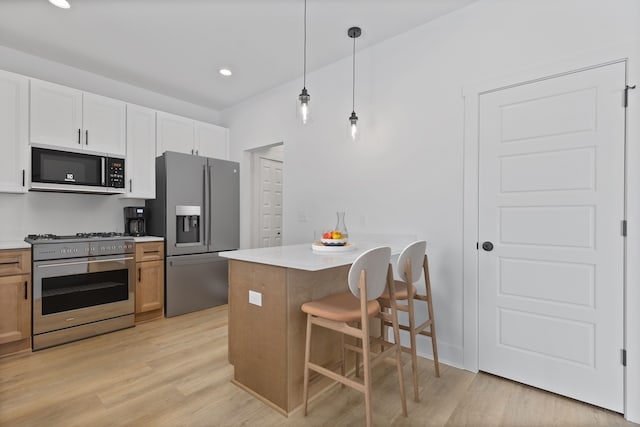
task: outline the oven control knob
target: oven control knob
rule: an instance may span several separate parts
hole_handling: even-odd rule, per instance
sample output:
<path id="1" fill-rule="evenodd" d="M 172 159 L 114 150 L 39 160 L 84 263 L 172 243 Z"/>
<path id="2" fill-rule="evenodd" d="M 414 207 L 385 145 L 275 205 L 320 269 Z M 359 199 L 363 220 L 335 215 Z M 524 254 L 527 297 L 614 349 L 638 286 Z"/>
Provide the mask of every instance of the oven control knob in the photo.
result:
<path id="1" fill-rule="evenodd" d="M 74 250 L 74 253 L 78 253 L 78 249 L 76 247 Z"/>

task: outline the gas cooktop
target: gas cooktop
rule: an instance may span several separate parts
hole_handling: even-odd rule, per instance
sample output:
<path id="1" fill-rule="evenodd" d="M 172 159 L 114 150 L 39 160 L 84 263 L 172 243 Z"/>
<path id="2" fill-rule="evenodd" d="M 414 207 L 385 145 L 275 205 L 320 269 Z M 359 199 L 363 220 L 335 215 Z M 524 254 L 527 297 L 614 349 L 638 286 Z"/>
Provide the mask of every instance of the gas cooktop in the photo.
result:
<path id="1" fill-rule="evenodd" d="M 29 243 L 59 243 L 74 242 L 90 240 L 114 240 L 129 239 L 132 237 L 118 232 L 90 232 L 86 233 L 78 233 L 74 235 L 37 234 L 30 234 L 24 240 Z"/>

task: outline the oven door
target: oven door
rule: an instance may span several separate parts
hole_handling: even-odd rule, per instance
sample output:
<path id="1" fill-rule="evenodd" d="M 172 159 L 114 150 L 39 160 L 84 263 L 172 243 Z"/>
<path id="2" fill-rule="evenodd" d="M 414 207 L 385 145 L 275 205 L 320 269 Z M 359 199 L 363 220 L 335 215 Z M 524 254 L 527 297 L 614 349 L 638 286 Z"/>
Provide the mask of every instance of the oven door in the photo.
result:
<path id="1" fill-rule="evenodd" d="M 134 258 L 130 256 L 113 256 L 78 258 L 67 260 L 34 261 L 33 293 L 34 297 L 33 314 L 33 334 L 38 334 L 130 314 L 134 313 Z"/>

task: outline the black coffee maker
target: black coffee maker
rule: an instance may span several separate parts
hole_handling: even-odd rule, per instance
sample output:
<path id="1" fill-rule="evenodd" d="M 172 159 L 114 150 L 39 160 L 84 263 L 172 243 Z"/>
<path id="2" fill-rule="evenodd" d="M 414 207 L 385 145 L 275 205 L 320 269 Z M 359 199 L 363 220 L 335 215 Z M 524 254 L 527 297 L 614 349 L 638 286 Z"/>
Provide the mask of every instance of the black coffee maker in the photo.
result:
<path id="1" fill-rule="evenodd" d="M 146 235 L 145 223 L 146 217 L 146 208 L 142 207 L 124 207 L 125 234 L 133 236 L 142 236 Z"/>

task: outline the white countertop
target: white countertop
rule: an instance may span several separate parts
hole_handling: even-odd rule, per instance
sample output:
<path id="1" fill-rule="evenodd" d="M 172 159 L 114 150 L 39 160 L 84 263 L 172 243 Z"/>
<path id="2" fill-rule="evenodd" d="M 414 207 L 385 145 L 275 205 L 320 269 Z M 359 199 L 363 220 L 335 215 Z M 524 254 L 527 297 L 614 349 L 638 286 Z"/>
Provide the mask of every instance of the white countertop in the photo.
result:
<path id="1" fill-rule="evenodd" d="M 137 236 L 139 237 L 134 237 L 134 241 L 137 243 L 151 242 L 164 241 L 164 237 L 150 236 Z"/>
<path id="2" fill-rule="evenodd" d="M 248 249 L 220 252 L 220 256 L 225 258 L 304 270 L 315 271 L 352 264 L 358 256 L 368 249 L 380 246 L 390 246 L 392 255 L 398 255 L 411 241 L 393 243 L 377 242 L 355 242 L 350 242 L 354 247 L 353 251 L 332 253 L 319 253 L 312 250 L 311 243 L 264 248 Z"/>
<path id="3" fill-rule="evenodd" d="M 0 241 L 0 250 L 11 249 L 30 249 L 32 246 L 28 243 L 24 241 Z"/>

